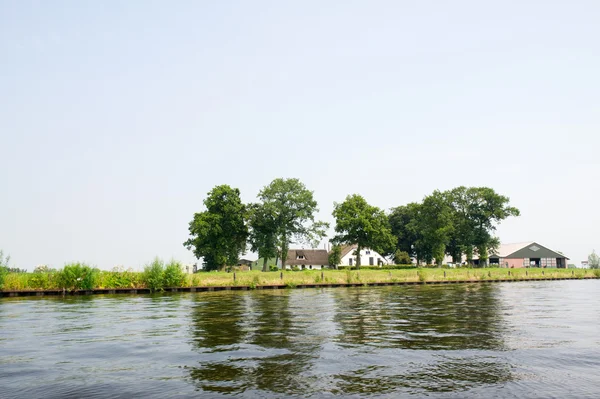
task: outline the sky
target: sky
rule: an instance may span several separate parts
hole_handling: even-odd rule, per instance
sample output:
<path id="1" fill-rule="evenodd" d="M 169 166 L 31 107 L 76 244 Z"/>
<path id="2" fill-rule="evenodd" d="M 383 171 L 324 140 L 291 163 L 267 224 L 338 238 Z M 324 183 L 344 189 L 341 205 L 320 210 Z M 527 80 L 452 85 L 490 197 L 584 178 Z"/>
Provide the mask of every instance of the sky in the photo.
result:
<path id="1" fill-rule="evenodd" d="M 243 201 L 254 202 L 260 189 L 277 177 L 298 177 L 313 193 L 320 206 L 319 219 L 332 223 L 333 204 L 356 192 L 383 210 L 419 200 L 436 189 L 444 190 L 459 186 L 488 186 L 507 196 L 523 215 L 503 222 L 496 231 L 502 242 L 534 241 L 566 254 L 577 266 L 594 249 L 600 251 L 598 200 L 600 192 L 600 1 L 375 1 L 181 1 L 62 1 L 0 0 L 0 249 L 11 256 L 11 265 L 31 270 L 39 263 L 61 268 L 66 262 L 81 261 L 109 270 L 117 265 L 139 269 L 155 256 L 192 263 L 196 260 L 183 246 L 193 214 L 203 210 L 202 200 L 215 185 L 226 184 L 240 189 Z"/>

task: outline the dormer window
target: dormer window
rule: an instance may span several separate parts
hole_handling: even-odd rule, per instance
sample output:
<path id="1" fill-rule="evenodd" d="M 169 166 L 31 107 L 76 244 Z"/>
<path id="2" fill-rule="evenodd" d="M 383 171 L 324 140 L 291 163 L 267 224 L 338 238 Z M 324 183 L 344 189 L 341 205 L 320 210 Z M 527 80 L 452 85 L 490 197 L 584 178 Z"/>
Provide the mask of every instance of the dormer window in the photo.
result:
<path id="1" fill-rule="evenodd" d="M 303 255 L 297 255 L 296 259 L 299 260 L 306 260 L 305 256 Z"/>

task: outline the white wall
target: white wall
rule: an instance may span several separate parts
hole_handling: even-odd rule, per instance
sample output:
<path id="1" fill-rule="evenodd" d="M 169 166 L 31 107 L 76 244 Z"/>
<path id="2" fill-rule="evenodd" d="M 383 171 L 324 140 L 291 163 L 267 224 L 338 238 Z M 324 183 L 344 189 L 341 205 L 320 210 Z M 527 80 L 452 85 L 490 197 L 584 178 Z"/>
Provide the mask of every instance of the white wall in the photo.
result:
<path id="1" fill-rule="evenodd" d="M 378 266 L 378 258 L 386 265 L 391 263 L 387 259 L 378 253 L 372 250 L 368 249 L 361 249 L 360 255 L 361 261 L 361 266 L 370 266 L 369 258 L 373 257 L 373 266 Z M 350 259 L 352 259 L 352 266 L 356 266 L 356 257 L 354 254 L 356 250 L 352 248 L 352 250 L 342 257 L 342 262 L 341 260 L 340 266 L 350 266 Z"/>

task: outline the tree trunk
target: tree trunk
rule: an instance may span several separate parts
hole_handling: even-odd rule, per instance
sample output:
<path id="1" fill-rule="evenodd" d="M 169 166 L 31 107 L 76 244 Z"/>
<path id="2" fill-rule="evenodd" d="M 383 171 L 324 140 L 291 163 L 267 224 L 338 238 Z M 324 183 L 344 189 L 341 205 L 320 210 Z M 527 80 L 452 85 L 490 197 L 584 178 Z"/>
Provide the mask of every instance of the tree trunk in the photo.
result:
<path id="1" fill-rule="evenodd" d="M 359 270 L 361 265 L 361 261 L 360 250 L 361 250 L 360 246 L 357 245 L 356 254 L 356 269 Z"/>
<path id="2" fill-rule="evenodd" d="M 267 268 L 267 257 L 264 257 L 263 260 L 263 265 L 262 270 L 263 272 L 267 272 L 268 271 Z"/>

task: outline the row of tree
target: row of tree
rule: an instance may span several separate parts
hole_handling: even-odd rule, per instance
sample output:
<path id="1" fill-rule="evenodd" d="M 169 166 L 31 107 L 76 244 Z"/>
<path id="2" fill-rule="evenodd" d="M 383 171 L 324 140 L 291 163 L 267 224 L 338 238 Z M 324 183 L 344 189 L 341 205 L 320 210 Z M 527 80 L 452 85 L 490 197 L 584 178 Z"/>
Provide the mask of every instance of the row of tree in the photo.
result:
<path id="1" fill-rule="evenodd" d="M 493 233 L 498 223 L 510 216 L 518 216 L 520 211 L 509 205 L 509 199 L 496 193 L 492 188 L 474 188 L 460 187 L 445 192 L 436 191 L 419 202 L 393 208 L 389 214 L 370 204 L 360 195 L 349 195 L 343 203 L 334 203 L 335 235 L 331 241 L 334 245 L 330 262 L 334 266 L 339 264 L 340 246 L 356 244 L 357 267 L 360 267 L 360 249 L 369 248 L 386 255 L 393 255 L 398 263 L 405 263 L 412 256 L 421 262 L 441 264 L 445 255 L 451 255 L 457 263 L 465 253 L 470 262 L 476 253 L 484 264 L 489 250 L 499 245 Z M 324 237 L 329 224 L 315 219 L 318 208 L 312 192 L 299 180 L 278 178 L 259 191 L 257 203 L 245 204 L 241 201 L 239 189 L 224 185 L 217 186 L 210 191 L 204 201 L 206 210 L 195 214 L 189 225 L 190 238 L 183 244 L 198 258 L 203 258 L 205 270 L 214 270 L 237 264 L 239 258 L 248 248 L 264 260 L 263 271 L 267 271 L 267 259 L 278 258 L 284 269 L 288 250 L 291 244 L 307 244 L 315 248 Z"/>

